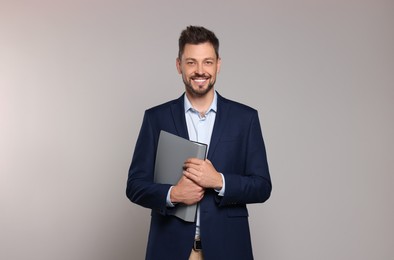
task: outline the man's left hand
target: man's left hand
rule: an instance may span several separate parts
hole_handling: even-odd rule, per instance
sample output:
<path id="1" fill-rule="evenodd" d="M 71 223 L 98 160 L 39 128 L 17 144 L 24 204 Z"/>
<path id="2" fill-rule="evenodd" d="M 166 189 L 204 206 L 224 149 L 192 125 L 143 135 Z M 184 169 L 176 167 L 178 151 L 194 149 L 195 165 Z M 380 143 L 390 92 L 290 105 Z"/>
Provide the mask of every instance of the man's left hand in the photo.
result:
<path id="1" fill-rule="evenodd" d="M 190 179 L 202 187 L 207 188 L 213 188 L 217 190 L 221 189 L 223 185 L 223 182 L 221 174 L 217 172 L 212 163 L 208 159 L 204 160 L 199 159 L 195 158 L 190 158 L 185 161 L 183 175 Z"/>

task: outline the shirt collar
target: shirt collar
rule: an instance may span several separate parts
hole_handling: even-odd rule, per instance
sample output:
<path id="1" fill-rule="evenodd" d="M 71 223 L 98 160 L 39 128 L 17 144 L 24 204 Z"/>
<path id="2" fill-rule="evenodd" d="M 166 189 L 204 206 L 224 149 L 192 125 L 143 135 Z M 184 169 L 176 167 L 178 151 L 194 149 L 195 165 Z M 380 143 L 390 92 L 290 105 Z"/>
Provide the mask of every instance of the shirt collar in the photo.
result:
<path id="1" fill-rule="evenodd" d="M 206 113 L 207 114 L 211 111 L 217 112 L 217 94 L 215 90 L 214 92 L 214 98 L 209 108 Z M 187 97 L 186 93 L 184 96 L 184 105 L 185 113 L 189 111 L 190 110 L 196 111 L 193 107 L 188 98 Z"/>

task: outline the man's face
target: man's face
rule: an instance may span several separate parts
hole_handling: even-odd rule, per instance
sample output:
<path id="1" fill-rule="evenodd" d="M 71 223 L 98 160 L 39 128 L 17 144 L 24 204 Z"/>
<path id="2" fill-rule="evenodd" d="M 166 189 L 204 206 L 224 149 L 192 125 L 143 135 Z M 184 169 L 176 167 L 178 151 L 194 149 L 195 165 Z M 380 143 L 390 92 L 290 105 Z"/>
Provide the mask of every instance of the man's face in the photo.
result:
<path id="1" fill-rule="evenodd" d="M 216 57 L 216 54 L 212 44 L 208 43 L 196 44 L 198 45 L 190 44 L 186 44 L 181 59 L 178 58 L 176 63 L 179 74 L 181 74 L 186 88 L 186 92 L 191 95 L 200 97 L 203 96 L 213 89 L 216 80 L 216 76 L 220 69 L 221 59 Z"/>

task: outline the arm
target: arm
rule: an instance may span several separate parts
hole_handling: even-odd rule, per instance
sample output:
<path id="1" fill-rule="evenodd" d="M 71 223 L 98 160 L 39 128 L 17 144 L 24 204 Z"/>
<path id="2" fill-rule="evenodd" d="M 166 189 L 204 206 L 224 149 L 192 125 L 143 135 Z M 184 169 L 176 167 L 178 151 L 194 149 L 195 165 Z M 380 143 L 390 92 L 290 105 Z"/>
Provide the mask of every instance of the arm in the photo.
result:
<path id="1" fill-rule="evenodd" d="M 158 139 L 158 132 L 154 131 L 150 120 L 149 113 L 145 112 L 144 118 L 136 144 L 128 176 L 126 192 L 127 197 L 133 202 L 147 208 L 162 210 L 165 210 L 166 206 L 166 195 L 171 185 L 163 184 L 157 184 L 153 182 L 154 172 L 154 165 Z"/>
<path id="2" fill-rule="evenodd" d="M 240 204 L 259 203 L 266 201 L 270 196 L 272 188 L 267 159 L 265 147 L 257 111 L 255 111 L 251 117 L 247 131 L 245 131 L 246 136 L 243 140 L 244 145 L 244 149 L 240 149 L 241 153 L 235 157 L 241 160 L 235 165 L 240 165 L 240 167 L 235 167 L 238 172 L 231 172 L 229 175 L 224 172 L 226 183 L 226 192 L 223 198 L 218 198 L 219 206 Z"/>
<path id="3" fill-rule="evenodd" d="M 160 213 L 165 214 L 169 211 L 173 210 L 171 203 L 181 203 L 189 205 L 194 204 L 201 200 L 204 194 L 204 189 L 185 177 L 181 178 L 176 185 L 171 188 L 171 185 L 153 183 L 156 152 L 160 130 L 154 130 L 161 127 L 153 127 L 153 122 L 158 121 L 152 119 L 148 110 L 145 114 L 139 136 L 137 140 L 133 157 L 129 172 L 126 192 L 127 196 L 131 201 L 144 207 L 159 210 Z M 170 203 L 167 202 L 170 198 Z"/>

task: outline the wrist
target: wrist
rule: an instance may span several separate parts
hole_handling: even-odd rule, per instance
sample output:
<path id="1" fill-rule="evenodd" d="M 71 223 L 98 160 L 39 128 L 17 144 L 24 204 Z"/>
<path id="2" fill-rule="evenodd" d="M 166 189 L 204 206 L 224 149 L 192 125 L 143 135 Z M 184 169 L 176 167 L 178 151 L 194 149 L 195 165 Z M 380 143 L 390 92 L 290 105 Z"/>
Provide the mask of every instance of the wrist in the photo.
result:
<path id="1" fill-rule="evenodd" d="M 217 172 L 217 177 L 218 175 L 216 185 L 214 187 L 215 190 L 221 190 L 223 186 L 223 177 L 221 173 Z"/>
<path id="2" fill-rule="evenodd" d="M 171 203 L 173 203 L 174 204 L 179 202 L 177 196 L 178 198 L 177 193 L 177 188 L 176 186 L 172 186 L 172 188 L 170 190 L 170 199 Z"/>

